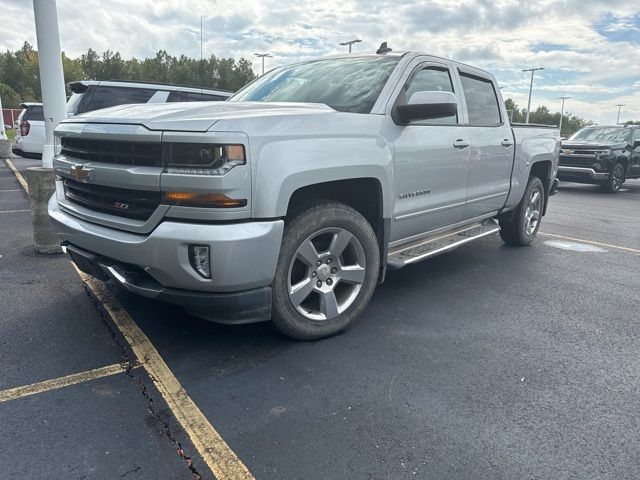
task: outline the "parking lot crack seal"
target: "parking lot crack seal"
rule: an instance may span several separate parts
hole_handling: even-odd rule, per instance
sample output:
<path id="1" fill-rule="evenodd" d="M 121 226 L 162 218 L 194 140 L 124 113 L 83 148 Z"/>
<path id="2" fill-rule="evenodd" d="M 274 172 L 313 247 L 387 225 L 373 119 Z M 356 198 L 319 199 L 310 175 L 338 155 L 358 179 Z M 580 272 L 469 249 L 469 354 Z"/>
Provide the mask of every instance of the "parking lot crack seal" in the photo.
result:
<path id="1" fill-rule="evenodd" d="M 187 455 L 182 445 L 172 432 L 170 424 L 162 415 L 157 412 L 154 400 L 142 378 L 133 374 L 134 368 L 140 365 L 134 354 L 119 332 L 115 330 L 111 323 L 109 315 L 105 310 L 104 305 L 95 297 L 84 279 L 83 284 L 87 295 L 97 308 L 103 322 L 111 334 L 113 340 L 121 351 L 122 364 L 124 367 L 124 373 L 133 380 L 147 404 L 147 410 L 153 418 L 156 423 L 161 426 L 163 434 L 167 437 L 175 449 L 178 455 L 185 463 L 187 467 L 193 476 L 194 480 L 203 480 L 203 478 L 194 465 L 191 456 Z M 141 359 L 143 364 L 145 359 Z"/>

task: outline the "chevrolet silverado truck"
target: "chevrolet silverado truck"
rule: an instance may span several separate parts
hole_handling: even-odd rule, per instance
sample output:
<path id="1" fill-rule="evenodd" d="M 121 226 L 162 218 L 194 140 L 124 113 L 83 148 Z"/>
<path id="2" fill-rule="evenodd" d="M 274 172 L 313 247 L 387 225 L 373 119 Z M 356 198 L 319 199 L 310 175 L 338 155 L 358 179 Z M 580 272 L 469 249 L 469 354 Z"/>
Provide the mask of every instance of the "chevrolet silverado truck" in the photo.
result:
<path id="1" fill-rule="evenodd" d="M 182 306 L 188 313 L 221 323 L 244 323 L 271 319 L 286 336 L 305 340 L 323 338 L 345 329 L 362 313 L 388 269 L 398 269 L 498 232 L 508 245 L 527 245 L 534 239 L 556 183 L 559 133 L 556 127 L 511 125 L 495 79 L 487 71 L 422 53 L 389 53 L 330 57 L 277 68 L 246 86 L 226 102 L 154 104 L 115 107 L 80 115 L 61 122 L 55 130 L 57 189 L 49 204 L 49 215 L 66 251 L 79 268 L 102 280 L 109 279 L 133 293 Z"/>
<path id="2" fill-rule="evenodd" d="M 627 179 L 640 178 L 640 125 L 630 125 L 626 127 L 618 126 L 589 126 L 581 129 L 563 142 L 561 146 L 557 176 L 559 180 L 582 183 L 598 184 L 607 193 L 617 193 Z"/>

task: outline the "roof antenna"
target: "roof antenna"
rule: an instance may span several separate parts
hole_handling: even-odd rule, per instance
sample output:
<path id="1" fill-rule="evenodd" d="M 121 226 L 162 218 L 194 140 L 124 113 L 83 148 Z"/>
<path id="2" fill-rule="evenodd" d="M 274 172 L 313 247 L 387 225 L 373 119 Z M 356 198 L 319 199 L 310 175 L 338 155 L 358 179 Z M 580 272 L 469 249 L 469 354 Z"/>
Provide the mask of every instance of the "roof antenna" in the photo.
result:
<path id="1" fill-rule="evenodd" d="M 392 51 L 392 49 L 387 46 L 387 42 L 385 41 L 386 42 L 382 42 L 379 48 L 376 52 L 376 54 L 384 54 L 388 53 Z"/>

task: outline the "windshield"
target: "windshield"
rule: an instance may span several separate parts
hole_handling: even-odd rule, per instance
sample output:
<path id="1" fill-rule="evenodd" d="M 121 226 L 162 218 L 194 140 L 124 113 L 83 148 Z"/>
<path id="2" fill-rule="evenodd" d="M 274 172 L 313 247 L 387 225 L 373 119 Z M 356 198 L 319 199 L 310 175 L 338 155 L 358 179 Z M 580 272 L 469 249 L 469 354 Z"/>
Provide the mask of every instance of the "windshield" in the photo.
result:
<path id="1" fill-rule="evenodd" d="M 278 68 L 266 74 L 237 92 L 229 101 L 297 102 L 325 104 L 338 111 L 361 113 L 369 113 L 400 57 L 370 56 L 354 56 L 348 57 L 319 60 Z"/>
<path id="2" fill-rule="evenodd" d="M 611 127 L 603 127 L 599 128 L 588 128 L 578 131 L 567 140 L 572 140 L 588 142 L 602 142 L 619 143 L 627 141 L 630 130 L 625 128 Z"/>

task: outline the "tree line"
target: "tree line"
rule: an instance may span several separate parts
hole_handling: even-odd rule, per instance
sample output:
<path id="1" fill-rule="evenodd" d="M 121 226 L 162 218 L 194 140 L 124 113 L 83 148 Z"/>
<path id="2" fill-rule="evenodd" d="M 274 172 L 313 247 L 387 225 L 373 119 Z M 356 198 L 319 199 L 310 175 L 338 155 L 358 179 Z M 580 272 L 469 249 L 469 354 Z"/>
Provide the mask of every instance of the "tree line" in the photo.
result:
<path id="1" fill-rule="evenodd" d="M 169 54 L 164 50 L 160 50 L 152 57 L 144 59 L 123 59 L 119 52 L 110 50 L 105 51 L 100 54 L 90 48 L 78 58 L 70 58 L 62 52 L 62 59 L 65 83 L 77 80 L 129 80 L 179 84 L 236 91 L 255 78 L 250 60 L 243 58 L 237 61 L 232 58 L 219 58 L 214 55 L 200 60 L 181 55 L 177 57 Z M 41 101 L 40 79 L 38 61 L 38 52 L 26 41 L 19 50 L 0 52 L 0 96 L 4 108 L 19 108 L 20 102 Z M 560 112 L 553 113 L 545 106 L 540 106 L 530 114 L 530 123 L 560 125 Z M 565 136 L 573 133 L 583 126 L 595 123 L 590 120 L 569 113 L 564 115 L 561 134 Z M 526 118 L 526 108 L 521 109 L 512 98 L 506 98 L 505 103 L 512 122 L 523 123 Z"/>
<path id="2" fill-rule="evenodd" d="M 78 58 L 70 58 L 62 52 L 62 59 L 65 83 L 78 80 L 128 80 L 178 84 L 235 91 L 255 79 L 250 60 L 243 58 L 237 61 L 232 58 L 219 58 L 214 55 L 200 60 L 181 55 L 177 57 L 169 54 L 164 50 L 160 50 L 152 57 L 144 59 L 123 59 L 119 52 L 108 50 L 100 54 L 90 48 Z M 26 41 L 19 50 L 0 52 L 0 96 L 2 100 L 3 108 L 19 108 L 19 103 L 30 101 L 41 101 L 40 78 L 38 60 L 38 52 Z"/>
<path id="3" fill-rule="evenodd" d="M 529 122 L 532 123 L 548 125 L 559 125 L 561 116 L 560 112 L 553 113 L 545 106 L 540 106 L 535 110 L 531 110 L 530 115 Z M 563 116 L 561 136 L 567 136 L 572 134 L 584 126 L 593 124 L 593 121 L 579 117 L 570 113 L 565 113 Z M 517 103 L 512 98 L 508 98 L 504 101 L 512 123 L 524 123 L 526 119 L 527 108 L 520 109 Z"/>

